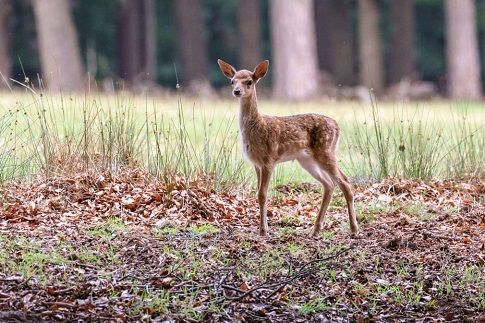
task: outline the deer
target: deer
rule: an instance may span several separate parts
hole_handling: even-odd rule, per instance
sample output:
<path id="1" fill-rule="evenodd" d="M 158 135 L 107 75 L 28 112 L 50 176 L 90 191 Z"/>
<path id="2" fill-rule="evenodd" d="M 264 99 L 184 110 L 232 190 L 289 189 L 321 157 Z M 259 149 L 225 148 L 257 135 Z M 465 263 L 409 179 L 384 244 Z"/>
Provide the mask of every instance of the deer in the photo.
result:
<path id="1" fill-rule="evenodd" d="M 336 184 L 343 193 L 346 201 L 351 231 L 354 236 L 359 231 L 354 208 L 354 198 L 349 180 L 339 167 L 336 153 L 340 130 L 337 123 L 334 119 L 323 115 L 311 113 L 288 116 L 270 116 L 259 113 L 256 89 L 256 85 L 267 73 L 269 66 L 269 61 L 265 60 L 259 63 L 253 71 L 243 69 L 238 71 L 231 65 L 219 59 L 218 64 L 223 74 L 231 81 L 233 97 L 238 98 L 240 106 L 239 117 L 239 131 L 242 138 L 242 148 L 244 156 L 253 164 L 257 177 L 257 198 L 259 205 L 259 235 L 265 237 L 268 232 L 267 207 L 267 194 L 271 175 L 276 164 L 283 162 L 295 160 L 314 178 L 323 185 L 323 196 L 320 208 L 312 232 L 312 236 L 318 236 Z"/>

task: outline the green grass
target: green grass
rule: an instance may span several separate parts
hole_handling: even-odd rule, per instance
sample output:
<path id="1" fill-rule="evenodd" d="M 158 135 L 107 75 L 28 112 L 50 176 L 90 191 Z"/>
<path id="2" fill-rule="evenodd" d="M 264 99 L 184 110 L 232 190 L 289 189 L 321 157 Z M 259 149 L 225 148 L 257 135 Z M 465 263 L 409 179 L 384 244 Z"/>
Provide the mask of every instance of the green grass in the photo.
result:
<path id="1" fill-rule="evenodd" d="M 94 237 L 99 237 L 104 239 L 109 240 L 113 239 L 116 234 L 125 230 L 126 227 L 121 219 L 114 217 L 108 217 L 104 223 L 97 225 L 86 231 L 87 234 Z"/>
<path id="2" fill-rule="evenodd" d="M 16 92 L 2 94 L 0 102 L 0 155 L 0 182 L 34 173 L 72 171 L 81 168 L 114 171 L 124 165 L 141 166 L 163 180 L 171 181 L 175 174 L 181 174 L 190 179 L 203 176 L 218 189 L 254 184 L 255 178 L 251 165 L 244 161 L 241 153 L 237 122 L 239 109 L 237 101 L 199 98 L 138 96 L 121 93 L 114 95 L 70 95 L 36 94 Z M 261 100 L 260 109 L 262 113 L 274 115 L 288 115 L 300 113 L 321 113 L 337 119 L 342 131 L 338 155 L 344 172 L 355 179 L 376 180 L 389 175 L 416 178 L 447 177 L 483 177 L 485 161 L 485 114 L 481 105 L 476 103 L 463 104 L 444 101 L 420 103 L 374 103 L 370 105 L 353 102 L 321 102 L 291 103 Z M 312 181 L 311 177 L 294 162 L 279 164 L 274 173 L 272 186 L 293 182 Z"/>
<path id="3" fill-rule="evenodd" d="M 327 303 L 322 297 L 319 296 L 307 302 L 302 303 L 299 307 L 299 312 L 303 315 L 312 315 L 318 313 L 323 312 L 329 309 L 330 309 L 330 307 Z"/>
<path id="4" fill-rule="evenodd" d="M 51 266 L 61 266 L 69 262 L 67 258 L 63 256 L 59 250 L 51 248 L 50 250 L 41 249 L 41 243 L 33 239 L 28 239 L 22 236 L 14 237 L 9 237 L 2 235 L 0 237 L 0 271 L 8 275 L 19 274 L 25 279 L 29 279 L 36 276 L 42 284 L 46 283 L 49 279 L 49 275 L 45 268 Z"/>
<path id="5" fill-rule="evenodd" d="M 180 229 L 170 226 L 163 226 L 165 227 L 158 228 L 154 228 L 152 231 L 153 235 L 156 237 L 172 236 L 177 234 L 180 233 Z"/>
<path id="6" fill-rule="evenodd" d="M 293 213 L 287 213 L 283 214 L 279 222 L 280 225 L 283 226 L 290 226 L 288 227 L 299 226 L 300 224 L 300 219 L 298 215 Z"/>
<path id="7" fill-rule="evenodd" d="M 198 236 L 202 235 L 213 234 L 217 233 L 221 230 L 219 228 L 209 224 L 200 224 L 202 225 L 195 226 L 191 226 L 190 228 L 190 232 L 194 235 Z"/>
<path id="8" fill-rule="evenodd" d="M 414 203 L 409 203 L 404 205 L 403 208 L 404 213 L 411 216 L 416 217 L 419 221 L 427 220 L 433 217 L 433 213 L 432 215 L 429 211 L 428 213 L 428 207 L 424 204 L 422 203 L 416 202 Z"/>

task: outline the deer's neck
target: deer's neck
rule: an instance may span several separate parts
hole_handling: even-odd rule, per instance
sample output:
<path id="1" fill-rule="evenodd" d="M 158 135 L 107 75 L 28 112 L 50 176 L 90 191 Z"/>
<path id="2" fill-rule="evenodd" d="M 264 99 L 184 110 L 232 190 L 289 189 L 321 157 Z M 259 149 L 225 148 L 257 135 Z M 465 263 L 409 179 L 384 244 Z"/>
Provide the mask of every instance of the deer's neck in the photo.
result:
<path id="1" fill-rule="evenodd" d="M 240 113 L 239 120 L 240 130 L 244 136 L 247 128 L 252 128 L 253 126 L 261 121 L 261 117 L 258 111 L 257 104 L 257 97 L 255 89 L 250 96 L 241 98 L 240 101 Z"/>

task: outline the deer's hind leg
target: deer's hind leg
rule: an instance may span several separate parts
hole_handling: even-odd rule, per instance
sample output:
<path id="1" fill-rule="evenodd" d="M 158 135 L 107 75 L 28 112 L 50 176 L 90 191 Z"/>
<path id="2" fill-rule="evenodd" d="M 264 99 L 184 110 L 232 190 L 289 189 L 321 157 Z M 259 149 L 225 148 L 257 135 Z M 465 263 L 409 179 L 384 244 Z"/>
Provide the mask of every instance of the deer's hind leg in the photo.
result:
<path id="1" fill-rule="evenodd" d="M 257 190 L 259 190 L 260 184 L 261 169 L 256 165 L 254 165 L 255 170 L 257 177 L 257 187 L 256 185 Z"/>
<path id="2" fill-rule="evenodd" d="M 350 227 L 352 233 L 356 234 L 358 231 L 358 226 L 356 218 L 355 210 L 354 205 L 354 197 L 352 191 L 351 186 L 346 175 L 341 171 L 337 164 L 335 160 L 330 159 L 320 164 L 321 164 L 322 168 L 327 172 L 332 179 L 339 187 L 342 191 L 346 200 L 348 211 Z"/>
<path id="3" fill-rule="evenodd" d="M 327 210 L 334 190 L 335 184 L 326 172 L 322 168 L 317 161 L 310 157 L 298 159 L 299 164 L 306 170 L 317 180 L 321 183 L 324 189 L 323 194 L 322 201 L 314 227 L 312 234 L 313 236 L 317 236 L 321 229 L 325 215 Z"/>

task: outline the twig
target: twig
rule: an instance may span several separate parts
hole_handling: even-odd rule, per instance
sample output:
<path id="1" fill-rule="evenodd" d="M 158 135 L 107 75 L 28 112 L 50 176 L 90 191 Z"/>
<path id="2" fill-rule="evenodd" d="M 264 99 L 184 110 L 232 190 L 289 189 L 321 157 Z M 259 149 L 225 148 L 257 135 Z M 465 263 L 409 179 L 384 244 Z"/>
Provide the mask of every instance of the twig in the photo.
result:
<path id="1" fill-rule="evenodd" d="M 11 291 L 16 288 L 18 289 L 22 288 L 28 284 L 33 277 L 34 276 L 31 276 L 29 277 L 25 280 L 16 286 L 12 286 L 5 291 L 7 293 Z"/>
<path id="2" fill-rule="evenodd" d="M 77 287 L 69 287 L 67 288 L 53 291 L 51 294 L 54 295 L 59 295 L 63 294 L 76 290 Z"/>
<path id="3" fill-rule="evenodd" d="M 322 258 L 315 259 L 311 261 L 308 262 L 299 269 L 299 272 L 310 265 L 315 263 L 320 262 L 326 261 L 337 257 L 344 253 L 352 249 L 350 247 L 341 250 L 333 255 Z"/>
<path id="4" fill-rule="evenodd" d="M 298 278 L 305 276 L 306 276 L 306 274 L 304 275 L 295 275 L 290 279 L 287 280 L 283 282 L 281 282 L 280 286 L 272 292 L 265 298 L 268 299 L 270 298 L 281 290 L 286 286 Z M 308 272 L 309 275 L 312 272 Z"/>
<path id="5" fill-rule="evenodd" d="M 78 306 L 75 304 L 64 302 L 44 302 L 44 304 L 52 306 L 55 306 L 67 308 L 75 308 Z"/>
<path id="6" fill-rule="evenodd" d="M 297 279 L 311 274 L 314 270 L 304 270 L 309 266 L 316 263 L 326 261 L 335 258 L 344 253 L 350 250 L 352 248 L 347 248 L 338 252 L 333 255 L 323 258 L 319 258 L 308 262 L 299 269 L 296 274 L 285 280 L 277 283 L 271 284 L 264 283 L 257 286 L 247 291 L 241 295 L 230 299 L 232 301 L 237 301 L 249 295 L 258 290 L 262 289 L 266 289 L 274 287 L 279 287 L 266 298 L 269 298 L 275 294 L 287 285 Z"/>
<path id="7" fill-rule="evenodd" d="M 310 265 L 318 262 L 327 261 L 327 260 L 335 258 L 344 253 L 345 253 L 351 249 L 352 248 L 347 248 L 342 250 L 331 256 L 326 257 L 324 258 L 320 258 L 310 261 L 300 268 L 297 274 L 293 276 L 293 277 L 285 282 L 265 298 L 269 299 L 281 290 L 287 285 L 292 282 L 301 275 L 298 275 L 302 270 Z"/>
<path id="8" fill-rule="evenodd" d="M 220 285 L 221 288 L 222 286 L 222 288 L 231 290 L 241 293 L 245 293 L 246 291 L 236 287 L 224 284 Z"/>
<path id="9" fill-rule="evenodd" d="M 131 274 L 127 274 L 117 279 L 117 281 L 118 283 L 124 281 L 124 280 L 129 278 L 134 279 L 135 279 L 142 282 L 148 280 L 145 277 L 141 278 L 133 275 Z"/>
<path id="10" fill-rule="evenodd" d="M 97 269 L 97 267 L 93 265 L 79 262 L 77 261 L 71 261 L 71 264 L 81 267 L 93 269 Z"/>

